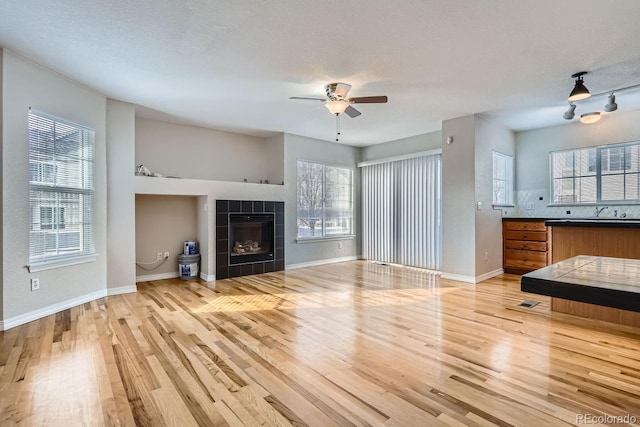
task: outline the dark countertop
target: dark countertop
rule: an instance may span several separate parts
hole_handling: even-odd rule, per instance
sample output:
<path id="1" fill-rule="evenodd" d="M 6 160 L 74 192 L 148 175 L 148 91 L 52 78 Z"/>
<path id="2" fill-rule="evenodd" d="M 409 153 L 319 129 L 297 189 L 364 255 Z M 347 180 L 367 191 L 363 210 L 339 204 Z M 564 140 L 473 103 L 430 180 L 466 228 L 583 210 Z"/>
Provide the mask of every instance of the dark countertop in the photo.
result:
<path id="1" fill-rule="evenodd" d="M 521 279 L 521 290 L 527 292 L 626 310 L 640 311 L 640 280 L 640 260 L 592 256 L 580 255 L 548 266 L 523 275 Z"/>
<path id="2" fill-rule="evenodd" d="M 545 221 L 552 219 L 551 218 L 531 217 L 503 217 L 502 219 L 503 223 L 505 221 Z"/>
<path id="3" fill-rule="evenodd" d="M 581 219 L 575 218 L 577 219 L 560 219 L 546 220 L 544 225 L 555 227 L 561 226 L 570 227 L 588 227 L 611 228 L 640 228 L 640 219 L 627 219 L 605 218 L 589 218 Z"/>
<path id="4" fill-rule="evenodd" d="M 623 228 L 640 228 L 640 219 L 636 218 L 612 218 L 608 217 L 594 218 L 551 218 L 529 217 L 503 217 L 502 222 L 509 221 L 521 222 L 528 221 L 537 221 L 544 222 L 546 226 L 585 227 Z"/>

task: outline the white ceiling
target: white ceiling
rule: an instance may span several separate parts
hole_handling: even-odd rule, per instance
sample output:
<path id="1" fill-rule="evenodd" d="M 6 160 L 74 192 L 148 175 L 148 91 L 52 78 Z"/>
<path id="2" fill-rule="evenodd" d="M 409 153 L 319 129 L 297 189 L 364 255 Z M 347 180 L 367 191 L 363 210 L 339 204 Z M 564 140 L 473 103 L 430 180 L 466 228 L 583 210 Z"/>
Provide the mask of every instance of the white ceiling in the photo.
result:
<path id="1" fill-rule="evenodd" d="M 377 0 L 109 0 L 52 1 L 48 0 L 1 0 L 0 5 L 0 45 L 114 98 L 138 104 L 141 116 L 197 125 L 251 135 L 270 136 L 282 131 L 330 141 L 335 138 L 335 118 L 318 102 L 287 99 L 291 96 L 324 96 L 324 84 L 343 81 L 352 85 L 350 96 L 388 95 L 388 104 L 355 105 L 363 114 L 357 118 L 341 117 L 342 143 L 363 146 L 412 136 L 440 129 L 441 121 L 473 113 L 489 113 L 515 131 L 565 123 L 562 117 L 573 82 L 570 74 L 586 69 L 585 84 L 594 93 L 640 83 L 640 1 L 636 0 Z M 619 110 L 640 108 L 640 94 L 622 93 L 618 95 Z M 594 108 L 602 108 L 606 100 L 604 96 Z"/>

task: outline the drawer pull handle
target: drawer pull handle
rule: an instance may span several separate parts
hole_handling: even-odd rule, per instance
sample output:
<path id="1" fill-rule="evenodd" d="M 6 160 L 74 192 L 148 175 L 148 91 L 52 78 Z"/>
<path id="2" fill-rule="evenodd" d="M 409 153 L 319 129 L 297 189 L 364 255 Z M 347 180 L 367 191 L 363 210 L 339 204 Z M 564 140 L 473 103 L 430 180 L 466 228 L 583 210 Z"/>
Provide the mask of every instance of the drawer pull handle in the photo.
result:
<path id="1" fill-rule="evenodd" d="M 527 261 L 527 259 L 528 258 L 524 257 L 524 261 Z"/>
<path id="2" fill-rule="evenodd" d="M 523 235 L 524 238 L 527 238 L 527 234 L 525 232 Z"/>

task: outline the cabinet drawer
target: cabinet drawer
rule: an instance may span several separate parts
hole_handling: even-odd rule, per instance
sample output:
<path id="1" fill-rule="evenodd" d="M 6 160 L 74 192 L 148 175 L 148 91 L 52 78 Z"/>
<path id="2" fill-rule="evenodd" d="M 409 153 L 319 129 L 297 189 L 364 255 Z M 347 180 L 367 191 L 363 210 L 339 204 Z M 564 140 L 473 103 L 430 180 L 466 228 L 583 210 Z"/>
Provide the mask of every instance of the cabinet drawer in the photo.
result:
<path id="1" fill-rule="evenodd" d="M 515 221 L 511 222 L 507 221 L 504 224 L 506 230 L 525 231 L 546 231 L 546 227 L 543 221 L 539 221 L 532 222 L 522 221 Z"/>
<path id="2" fill-rule="evenodd" d="M 505 247 L 508 249 L 513 249 L 535 251 L 539 251 L 543 252 L 547 251 L 547 242 L 531 241 L 505 240 Z"/>
<path id="3" fill-rule="evenodd" d="M 507 249 L 505 252 L 505 261 L 516 260 L 534 262 L 541 262 L 546 264 L 547 257 L 547 253 L 543 252 L 524 250 L 519 250 Z"/>
<path id="4" fill-rule="evenodd" d="M 532 271 L 547 266 L 546 262 L 534 261 L 526 260 L 528 261 L 520 260 L 510 260 L 505 260 L 504 268 L 511 268 L 515 269 Z"/>
<path id="5" fill-rule="evenodd" d="M 546 231 L 512 231 L 506 230 L 505 236 L 507 240 L 518 240 L 537 241 L 546 242 L 547 238 L 547 234 Z"/>

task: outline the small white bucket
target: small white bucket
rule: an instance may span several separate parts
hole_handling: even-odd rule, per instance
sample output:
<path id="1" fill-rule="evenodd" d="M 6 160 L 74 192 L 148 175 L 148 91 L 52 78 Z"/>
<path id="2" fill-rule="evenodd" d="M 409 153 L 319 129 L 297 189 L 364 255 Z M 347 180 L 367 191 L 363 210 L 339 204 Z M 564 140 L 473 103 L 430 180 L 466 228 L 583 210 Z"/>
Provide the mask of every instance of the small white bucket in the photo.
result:
<path id="1" fill-rule="evenodd" d="M 187 280 L 194 279 L 198 278 L 199 270 L 198 266 L 200 259 L 200 254 L 190 255 L 186 255 L 182 254 L 178 256 L 179 270 L 180 278 L 183 280 Z"/>

